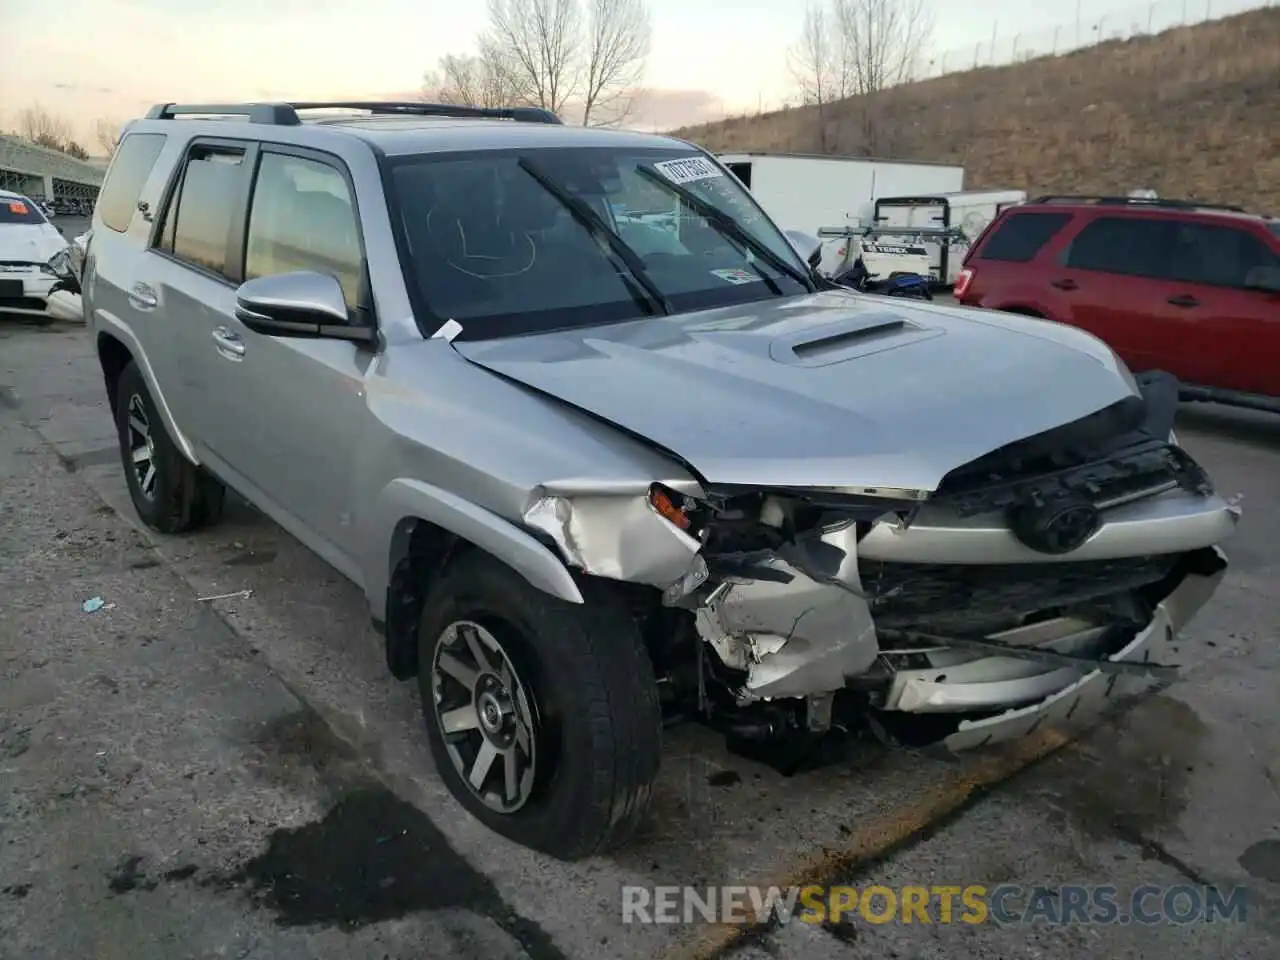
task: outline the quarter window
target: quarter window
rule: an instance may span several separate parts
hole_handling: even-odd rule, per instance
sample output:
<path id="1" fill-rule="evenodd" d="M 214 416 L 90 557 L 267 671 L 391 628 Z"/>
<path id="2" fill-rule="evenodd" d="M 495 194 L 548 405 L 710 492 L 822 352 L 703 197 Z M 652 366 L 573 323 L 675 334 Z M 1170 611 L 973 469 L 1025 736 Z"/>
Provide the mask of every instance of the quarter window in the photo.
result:
<path id="1" fill-rule="evenodd" d="M 1012 214 L 999 224 L 991 236 L 982 246 L 976 258 L 984 260 L 1025 263 L 1032 261 L 1039 252 L 1070 220 L 1070 214 L 1054 213 L 1021 212 Z"/>
<path id="2" fill-rule="evenodd" d="M 245 279 L 303 270 L 319 271 L 333 276 L 341 283 L 349 310 L 358 309 L 363 260 L 356 211 L 346 179 L 339 171 L 325 163 L 294 156 L 268 152 L 262 154 L 252 200 L 246 246 Z"/>
<path id="3" fill-rule="evenodd" d="M 138 134 L 129 134 L 121 141 L 96 204 L 103 225 L 116 232 L 126 232 L 130 224 L 144 186 L 166 141 L 165 134 Z"/>

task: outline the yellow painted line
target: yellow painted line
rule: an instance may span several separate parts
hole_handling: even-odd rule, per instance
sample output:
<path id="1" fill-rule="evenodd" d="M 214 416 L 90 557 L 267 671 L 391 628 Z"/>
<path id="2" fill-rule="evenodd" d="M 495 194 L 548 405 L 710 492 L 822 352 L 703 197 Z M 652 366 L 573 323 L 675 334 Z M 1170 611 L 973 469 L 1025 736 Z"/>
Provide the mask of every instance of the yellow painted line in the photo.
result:
<path id="1" fill-rule="evenodd" d="M 761 885 L 784 888 L 826 883 L 864 862 L 878 857 L 957 810 L 975 794 L 999 784 L 1071 742 L 1072 737 L 1047 727 L 1031 736 L 1004 746 L 983 756 L 959 777 L 936 784 L 889 814 L 862 822 L 842 844 L 805 857 L 783 871 L 782 879 Z M 665 956 L 664 960 L 704 960 L 711 955 L 734 946 L 749 930 L 748 925 L 718 924 L 708 928 L 692 943 L 679 946 Z M 729 884 L 743 881 L 725 880 Z"/>

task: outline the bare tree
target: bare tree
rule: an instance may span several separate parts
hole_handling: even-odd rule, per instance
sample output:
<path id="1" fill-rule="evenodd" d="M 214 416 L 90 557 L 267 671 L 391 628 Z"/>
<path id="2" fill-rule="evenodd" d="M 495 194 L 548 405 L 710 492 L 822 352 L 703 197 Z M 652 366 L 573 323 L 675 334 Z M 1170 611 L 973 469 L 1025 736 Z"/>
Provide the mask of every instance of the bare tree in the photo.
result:
<path id="1" fill-rule="evenodd" d="M 833 0 L 850 95 L 860 98 L 862 147 L 870 152 L 880 152 L 888 147 L 889 132 L 880 115 L 880 95 L 889 88 L 914 79 L 921 65 L 922 55 L 932 35 L 933 19 L 924 0 Z"/>
<path id="2" fill-rule="evenodd" d="M 65 146 L 71 139 L 71 129 L 69 124 L 64 118 L 54 115 L 39 105 L 32 105 L 20 111 L 18 118 L 19 133 L 24 138 L 34 143 L 63 152 Z"/>
<path id="3" fill-rule="evenodd" d="M 516 98 L 526 103 L 561 113 L 566 105 L 579 91 L 581 74 L 580 55 L 582 50 L 581 13 L 578 0 L 489 0 L 489 28 L 481 42 L 497 53 L 510 73 Z"/>
<path id="4" fill-rule="evenodd" d="M 788 53 L 788 66 L 799 90 L 802 104 L 817 108 L 819 149 L 824 153 L 831 150 L 828 105 L 844 95 L 844 91 L 837 91 L 839 70 L 843 66 L 839 48 L 838 36 L 828 12 L 819 0 L 810 0 L 804 12 L 800 37 Z"/>
<path id="5" fill-rule="evenodd" d="M 100 118 L 95 122 L 94 131 L 94 140 L 107 156 L 113 155 L 121 137 L 122 123 L 105 118 Z"/>
<path id="6" fill-rule="evenodd" d="M 581 96 L 583 107 L 583 126 L 620 124 L 631 113 L 650 50 L 652 34 L 648 8 L 643 0 L 589 0 Z"/>
<path id="7" fill-rule="evenodd" d="M 425 98 L 449 104 L 495 107 L 508 105 L 516 99 L 515 87 L 507 66 L 495 50 L 482 48 L 479 54 L 448 55 L 442 56 L 436 68 L 424 77 L 423 94 Z"/>
<path id="8" fill-rule="evenodd" d="M 856 115 L 861 150 L 879 152 L 888 147 L 889 129 L 881 120 L 881 94 L 890 87 L 915 79 L 932 32 L 933 21 L 925 0 L 824 0 L 812 0 L 805 11 L 800 36 L 790 55 L 791 68 L 804 103 L 817 107 L 820 145 L 824 151 L 835 148 L 831 140 L 832 113 L 828 105 L 850 98 L 857 98 L 842 111 Z"/>

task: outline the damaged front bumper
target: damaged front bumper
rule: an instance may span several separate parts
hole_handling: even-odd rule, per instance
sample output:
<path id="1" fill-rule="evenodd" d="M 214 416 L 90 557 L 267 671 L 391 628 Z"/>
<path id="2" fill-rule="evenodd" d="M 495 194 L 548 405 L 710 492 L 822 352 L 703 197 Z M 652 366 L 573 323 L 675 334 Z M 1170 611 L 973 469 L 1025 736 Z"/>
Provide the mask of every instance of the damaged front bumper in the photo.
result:
<path id="1" fill-rule="evenodd" d="M 1150 683 L 1138 673 L 1106 671 L 1101 666 L 1082 674 L 1077 671 L 1057 671 L 1017 681 L 1000 692 L 1021 697 L 1030 694 L 1032 686 L 1057 688 L 1033 703 L 979 719 L 962 719 L 955 731 L 942 741 L 948 749 L 958 752 L 1025 737 L 1045 725 L 1067 729 L 1084 724 L 1106 710 L 1107 706 L 1145 689 Z M 1179 584 L 1156 608 L 1153 618 L 1120 650 L 1106 658 L 1107 664 L 1141 663 L 1161 660 L 1169 653 L 1178 634 L 1211 597 L 1224 576 L 1228 561 L 1220 548 L 1213 547 L 1197 558 L 1197 569 L 1188 570 Z M 966 699 L 963 682 L 935 684 L 932 689 L 920 686 L 928 681 L 918 677 L 905 680 L 899 687 L 899 696 L 918 696 L 920 703 L 934 703 Z M 978 681 L 987 690 L 975 692 L 989 700 L 996 691 L 988 685 L 999 681 Z M 981 661 L 992 674 L 1003 667 Z M 1019 691 L 1018 684 L 1028 685 Z"/>
<path id="2" fill-rule="evenodd" d="M 665 606 L 687 610 L 699 642 L 714 651 L 714 674 L 737 709 L 779 701 L 806 705 L 810 730 L 820 730 L 835 698 L 853 692 L 882 718 L 931 717 L 944 725 L 931 727 L 950 750 L 962 750 L 1023 736 L 1046 722 L 1071 725 L 1094 717 L 1108 703 L 1175 669 L 1164 662 L 1178 632 L 1213 594 L 1227 567 L 1218 543 L 1233 533 L 1240 511 L 1214 494 L 1174 488 L 1103 510 L 1100 525 L 1082 546 L 1062 557 L 1032 550 L 1015 537 L 1001 512 L 971 513 L 943 503 L 921 505 L 911 522 L 842 520 L 763 549 L 713 550 L 644 496 L 561 496 L 542 492 L 525 513 L 525 522 L 554 542 L 570 563 L 587 573 L 656 587 Z M 698 697 L 704 706 L 703 654 L 699 651 Z"/>

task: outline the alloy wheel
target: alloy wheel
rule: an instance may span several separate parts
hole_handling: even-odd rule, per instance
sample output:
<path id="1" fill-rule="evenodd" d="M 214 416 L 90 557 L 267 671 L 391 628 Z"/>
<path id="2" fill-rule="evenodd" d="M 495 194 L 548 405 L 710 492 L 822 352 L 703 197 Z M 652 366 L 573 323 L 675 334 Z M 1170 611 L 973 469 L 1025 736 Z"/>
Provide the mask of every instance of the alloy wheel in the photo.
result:
<path id="1" fill-rule="evenodd" d="M 436 643 L 432 667 L 432 682 L 435 716 L 448 753 L 459 776 L 476 797 L 495 812 L 512 814 L 527 803 L 534 784 L 537 758 L 534 703 L 508 655 L 492 632 L 474 621 L 460 621 L 448 625 Z"/>
<path id="2" fill-rule="evenodd" d="M 128 443 L 130 460 L 138 488 L 146 499 L 151 500 L 155 498 L 158 470 L 155 454 L 155 444 L 152 427 L 142 399 L 138 394 L 133 394 L 129 399 L 127 407 L 128 421 Z"/>

